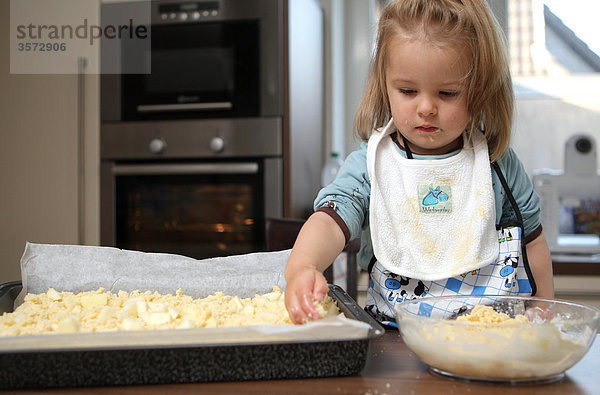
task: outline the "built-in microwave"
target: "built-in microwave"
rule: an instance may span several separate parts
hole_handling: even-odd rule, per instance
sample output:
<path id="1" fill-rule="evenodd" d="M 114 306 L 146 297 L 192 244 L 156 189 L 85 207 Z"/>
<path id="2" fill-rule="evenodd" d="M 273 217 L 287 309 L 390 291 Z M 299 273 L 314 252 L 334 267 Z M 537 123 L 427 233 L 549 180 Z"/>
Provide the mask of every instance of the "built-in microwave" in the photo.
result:
<path id="1" fill-rule="evenodd" d="M 274 116 L 282 113 L 283 60 L 280 22 L 283 10 L 279 2 L 271 0 L 184 1 L 180 0 L 161 0 L 144 3 L 137 8 L 149 7 L 150 26 L 145 27 L 149 31 L 150 45 L 139 45 L 138 41 L 125 35 L 118 42 L 105 40 L 103 60 L 120 63 L 109 65 L 117 72 L 102 79 L 102 95 L 113 95 L 102 99 L 103 121 L 130 121 L 184 119 L 201 119 Z M 123 17 L 125 7 L 131 7 L 131 3 L 110 3 L 102 6 L 102 17 L 105 24 Z"/>

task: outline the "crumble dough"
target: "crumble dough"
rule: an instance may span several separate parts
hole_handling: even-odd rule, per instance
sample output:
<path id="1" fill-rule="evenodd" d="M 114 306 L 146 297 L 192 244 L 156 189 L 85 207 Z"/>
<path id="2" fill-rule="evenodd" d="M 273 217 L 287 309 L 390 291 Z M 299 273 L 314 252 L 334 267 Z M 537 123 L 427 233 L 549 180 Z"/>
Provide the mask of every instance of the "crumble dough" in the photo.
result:
<path id="1" fill-rule="evenodd" d="M 28 294 L 23 304 L 11 313 L 5 313 L 0 316 L 0 336 L 30 335 L 39 334 L 129 330 L 203 327 L 218 327 L 267 324 L 292 324 L 284 304 L 284 292 L 275 285 L 272 292 L 250 298 L 242 298 L 231 296 L 218 292 L 205 298 L 194 299 L 178 290 L 175 295 L 135 291 L 128 293 L 122 290 L 115 294 L 102 289 L 76 294 L 69 292 L 58 292 L 52 288 L 42 294 Z M 321 303 L 315 302 L 315 307 L 322 317 L 339 315 L 340 311 L 332 298 L 327 295 Z"/>
<path id="2" fill-rule="evenodd" d="M 587 336 L 576 337 L 564 332 L 560 317 L 555 317 L 549 322 L 531 322 L 523 315 L 517 315 L 513 318 L 503 313 L 497 313 L 491 306 L 476 305 L 470 314 L 458 317 L 454 320 L 437 320 L 433 323 L 423 324 L 422 320 L 412 320 L 402 325 L 402 335 L 406 343 L 420 358 L 426 364 L 447 373 L 464 377 L 498 380 L 511 379 L 533 379 L 553 376 L 563 372 L 577 362 L 586 353 L 586 346 L 579 341 Z"/>

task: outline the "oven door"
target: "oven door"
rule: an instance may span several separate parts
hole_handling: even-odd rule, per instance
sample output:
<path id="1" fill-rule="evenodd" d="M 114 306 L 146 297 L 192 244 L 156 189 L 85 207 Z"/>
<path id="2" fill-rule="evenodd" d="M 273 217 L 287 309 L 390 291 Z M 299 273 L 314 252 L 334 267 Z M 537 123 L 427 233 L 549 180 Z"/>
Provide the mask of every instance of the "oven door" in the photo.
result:
<path id="1" fill-rule="evenodd" d="M 181 24 L 164 24 L 151 26 L 151 52 L 139 53 L 144 50 L 133 41 L 123 40 L 121 51 L 122 66 L 134 70 L 143 69 L 143 65 L 150 65 L 150 74 L 122 74 L 122 116 L 125 121 L 136 120 L 235 117 L 258 116 L 260 109 L 260 71 L 259 67 L 260 51 L 259 44 L 260 36 L 258 19 L 250 19 Z"/>
<path id="2" fill-rule="evenodd" d="M 248 253 L 262 250 L 264 246 L 264 193 L 270 189 L 265 186 L 265 166 L 260 162 L 213 162 L 187 163 L 149 163 L 123 164 L 112 162 L 103 164 L 103 177 L 110 178 L 109 190 L 102 203 L 112 206 L 103 211 L 104 230 L 102 243 L 126 249 L 153 252 L 175 253 L 199 259 L 211 257 Z"/>

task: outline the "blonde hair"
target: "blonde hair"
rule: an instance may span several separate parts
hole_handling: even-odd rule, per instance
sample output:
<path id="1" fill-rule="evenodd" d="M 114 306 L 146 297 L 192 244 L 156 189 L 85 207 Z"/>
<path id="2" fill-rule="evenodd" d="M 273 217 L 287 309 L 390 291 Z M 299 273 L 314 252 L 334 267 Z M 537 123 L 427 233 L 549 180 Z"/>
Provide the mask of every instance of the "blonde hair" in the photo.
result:
<path id="1" fill-rule="evenodd" d="M 495 161 L 502 157 L 509 147 L 512 124 L 514 98 L 505 42 L 497 21 L 491 14 L 484 0 L 395 0 L 383 10 L 379 23 L 375 57 L 372 62 L 371 71 L 363 96 L 354 119 L 354 128 L 362 140 L 368 140 L 373 130 L 385 126 L 391 118 L 391 111 L 386 88 L 385 66 L 390 42 L 394 36 L 411 37 L 425 36 L 436 43 L 465 46 L 472 59 L 466 81 L 467 104 L 471 119 L 466 136 L 470 140 L 475 130 L 483 129 L 490 153 L 490 160 Z"/>

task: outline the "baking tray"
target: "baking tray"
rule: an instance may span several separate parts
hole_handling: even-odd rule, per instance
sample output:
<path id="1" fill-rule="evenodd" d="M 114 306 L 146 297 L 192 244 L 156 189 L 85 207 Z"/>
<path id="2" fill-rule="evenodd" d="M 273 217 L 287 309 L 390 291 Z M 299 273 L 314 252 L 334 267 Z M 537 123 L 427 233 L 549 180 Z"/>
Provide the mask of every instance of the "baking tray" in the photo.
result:
<path id="1" fill-rule="evenodd" d="M 355 302 L 341 287 L 329 284 L 329 295 L 336 300 L 341 311 L 349 318 L 359 320 L 369 325 L 368 334 L 360 339 L 324 341 L 292 341 L 244 342 L 174 346 L 157 345 L 145 346 L 102 346 L 61 349 L 32 349 L 14 352 L 0 352 L 0 389 L 96 386 L 254 380 L 308 378 L 357 375 L 363 369 L 366 362 L 370 340 L 383 334 L 384 329 Z M 22 288 L 21 281 L 0 284 L 0 313 L 13 311 L 13 302 Z"/>

